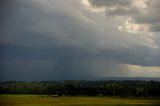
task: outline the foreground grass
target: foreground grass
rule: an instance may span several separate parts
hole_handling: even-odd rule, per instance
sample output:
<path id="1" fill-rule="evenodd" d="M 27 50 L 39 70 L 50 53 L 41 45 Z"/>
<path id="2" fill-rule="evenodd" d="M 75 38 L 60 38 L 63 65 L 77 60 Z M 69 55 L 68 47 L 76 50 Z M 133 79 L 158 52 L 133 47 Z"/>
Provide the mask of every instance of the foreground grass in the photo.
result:
<path id="1" fill-rule="evenodd" d="M 35 95 L 0 95 L 0 106 L 160 106 L 160 101 L 157 97 L 157 99 L 152 98 L 129 98 L 111 97 L 51 97 Z"/>

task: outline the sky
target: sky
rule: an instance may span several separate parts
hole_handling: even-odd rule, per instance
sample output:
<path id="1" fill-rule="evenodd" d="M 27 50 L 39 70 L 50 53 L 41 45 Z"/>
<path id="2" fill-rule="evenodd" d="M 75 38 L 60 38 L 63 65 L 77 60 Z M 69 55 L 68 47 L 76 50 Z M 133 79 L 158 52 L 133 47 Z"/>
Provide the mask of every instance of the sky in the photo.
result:
<path id="1" fill-rule="evenodd" d="M 21 81 L 58 80 L 80 80 L 104 77 L 160 77 L 160 13 L 159 15 L 160 7 L 160 0 L 1 0 L 0 3 L 0 81 L 16 80 Z"/>

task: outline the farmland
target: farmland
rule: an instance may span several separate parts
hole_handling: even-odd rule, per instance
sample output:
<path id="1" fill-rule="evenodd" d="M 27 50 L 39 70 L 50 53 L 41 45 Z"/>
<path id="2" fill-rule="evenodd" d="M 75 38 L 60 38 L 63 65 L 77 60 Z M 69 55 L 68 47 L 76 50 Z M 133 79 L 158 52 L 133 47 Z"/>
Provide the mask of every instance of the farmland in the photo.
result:
<path id="1" fill-rule="evenodd" d="M 6 95 L 0 95 L 0 105 L 3 106 L 159 106 L 160 104 L 160 102 L 158 98 L 147 98 L 129 97 L 117 97 L 99 96 L 91 96 L 93 97 L 85 96 L 71 96 L 53 97 L 49 97 L 46 95 L 8 95 L 4 94 Z"/>

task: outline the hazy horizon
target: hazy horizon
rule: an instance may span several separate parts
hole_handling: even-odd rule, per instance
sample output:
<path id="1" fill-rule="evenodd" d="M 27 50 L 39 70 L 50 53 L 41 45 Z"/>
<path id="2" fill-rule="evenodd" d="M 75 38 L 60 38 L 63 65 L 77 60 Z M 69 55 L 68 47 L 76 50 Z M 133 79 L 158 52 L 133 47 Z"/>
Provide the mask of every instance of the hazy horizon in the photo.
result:
<path id="1" fill-rule="evenodd" d="M 79 80 L 106 77 L 160 77 L 160 13 L 159 15 L 160 7 L 160 0 L 1 0 L 0 3 L 0 73 L 0 81 L 15 80 L 31 81 L 38 80 L 68 80 L 72 79 Z"/>

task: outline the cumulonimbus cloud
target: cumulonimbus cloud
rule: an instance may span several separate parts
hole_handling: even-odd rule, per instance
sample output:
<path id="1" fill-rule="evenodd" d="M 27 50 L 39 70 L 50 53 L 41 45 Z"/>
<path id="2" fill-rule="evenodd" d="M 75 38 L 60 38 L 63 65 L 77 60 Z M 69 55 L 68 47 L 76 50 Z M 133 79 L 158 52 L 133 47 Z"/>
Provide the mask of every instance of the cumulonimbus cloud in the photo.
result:
<path id="1" fill-rule="evenodd" d="M 155 0 L 153 2 L 145 0 L 82 0 L 90 2 L 91 9 L 105 10 L 95 14 L 89 11 L 82 5 L 80 0 L 25 0 L 1 0 L 0 5 L 0 52 L 0 76 L 0 80 L 32 80 L 69 79 L 88 79 L 92 77 L 111 76 L 133 76 L 140 75 L 138 74 L 133 74 L 134 70 L 145 70 L 141 72 L 143 77 L 150 75 L 151 71 L 146 72 L 144 67 L 148 67 L 147 70 L 158 70 L 160 65 L 159 57 L 160 51 L 155 43 L 153 39 L 148 38 L 140 34 L 136 34 L 121 32 L 113 26 L 117 26 L 114 19 L 108 22 L 104 17 L 106 13 L 108 17 L 114 18 L 121 17 L 123 25 L 121 27 L 123 30 L 136 32 L 141 31 L 158 31 L 158 15 L 160 15 L 150 11 L 158 11 L 158 9 L 151 8 L 157 4 Z M 156 71 L 153 76 L 157 75 L 160 72 Z M 151 67 L 159 67 L 153 69 Z M 143 75 L 143 73 L 147 73 L 147 75 Z M 146 16 L 145 19 L 142 17 Z"/>

